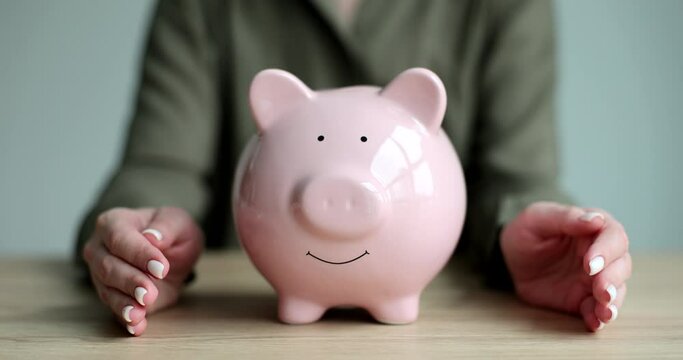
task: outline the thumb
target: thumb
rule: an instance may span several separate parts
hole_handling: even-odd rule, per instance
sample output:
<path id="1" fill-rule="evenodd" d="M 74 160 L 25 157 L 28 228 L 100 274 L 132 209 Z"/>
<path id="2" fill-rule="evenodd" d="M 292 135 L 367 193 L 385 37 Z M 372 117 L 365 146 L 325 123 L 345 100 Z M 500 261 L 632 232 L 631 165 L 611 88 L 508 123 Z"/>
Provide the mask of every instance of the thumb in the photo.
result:
<path id="1" fill-rule="evenodd" d="M 186 243 L 196 243 L 197 248 L 200 248 L 203 240 L 203 234 L 196 224 L 193 218 L 183 209 L 174 207 L 162 207 L 157 209 L 148 224 L 146 228 L 141 231 L 147 240 L 162 251 L 171 247 L 182 245 Z"/>
<path id="2" fill-rule="evenodd" d="M 599 212 L 587 211 L 578 207 L 565 205 L 553 202 L 538 202 L 527 207 L 522 214 L 524 223 L 530 231 L 542 237 L 547 237 L 563 235 L 576 236 L 588 235 L 600 230 L 605 223 L 605 216 Z"/>

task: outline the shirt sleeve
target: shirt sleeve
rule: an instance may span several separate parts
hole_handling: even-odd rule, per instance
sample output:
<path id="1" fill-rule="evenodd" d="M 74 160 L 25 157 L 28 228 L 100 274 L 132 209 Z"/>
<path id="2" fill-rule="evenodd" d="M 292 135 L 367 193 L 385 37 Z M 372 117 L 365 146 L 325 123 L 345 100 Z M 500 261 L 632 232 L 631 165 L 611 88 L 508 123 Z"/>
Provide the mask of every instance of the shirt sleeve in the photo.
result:
<path id="1" fill-rule="evenodd" d="M 81 248 L 94 229 L 95 218 L 102 212 L 113 207 L 144 207 L 175 206 L 184 208 L 199 222 L 205 216 L 209 189 L 205 179 L 211 175 L 217 144 L 219 109 L 219 84 L 218 63 L 215 44 L 207 28 L 204 10 L 198 1 L 160 1 L 155 11 L 149 32 L 145 53 L 141 67 L 141 76 L 136 103 L 122 159 L 97 199 L 84 218 L 79 231 L 76 249 L 76 260 L 81 263 Z"/>
<path id="2" fill-rule="evenodd" d="M 542 0 L 520 1 L 505 1 L 485 3 L 486 35 L 479 76 L 479 91 L 471 161 L 467 165 L 468 206 L 466 223 L 463 231 L 466 253 L 484 275 L 487 283 L 497 288 L 512 289 L 512 283 L 500 249 L 499 234 L 501 228 L 534 201 L 547 200 L 568 203 L 572 201 L 558 186 L 558 159 L 554 115 L 555 51 L 552 2 Z"/>

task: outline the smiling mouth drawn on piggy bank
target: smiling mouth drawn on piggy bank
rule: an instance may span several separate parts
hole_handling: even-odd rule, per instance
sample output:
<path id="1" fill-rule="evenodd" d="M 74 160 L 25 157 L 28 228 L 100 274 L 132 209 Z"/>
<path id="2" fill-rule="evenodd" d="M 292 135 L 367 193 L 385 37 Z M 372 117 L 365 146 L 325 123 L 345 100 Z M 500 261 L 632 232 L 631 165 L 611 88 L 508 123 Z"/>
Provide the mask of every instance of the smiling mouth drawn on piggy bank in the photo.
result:
<path id="1" fill-rule="evenodd" d="M 335 265 L 341 265 L 350 263 L 355 261 L 358 260 L 366 255 L 369 255 L 369 252 L 365 249 L 364 253 L 351 260 L 340 262 L 334 262 L 326 260 L 323 259 L 316 256 L 309 251 L 306 254 L 306 256 L 310 256 L 322 262 Z"/>

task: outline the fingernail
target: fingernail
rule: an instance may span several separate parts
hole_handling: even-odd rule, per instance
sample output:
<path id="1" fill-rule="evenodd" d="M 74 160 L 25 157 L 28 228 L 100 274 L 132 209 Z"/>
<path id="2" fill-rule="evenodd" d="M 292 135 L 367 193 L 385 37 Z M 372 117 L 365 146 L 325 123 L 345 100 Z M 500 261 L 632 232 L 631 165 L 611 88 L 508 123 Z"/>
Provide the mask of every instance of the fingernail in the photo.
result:
<path id="1" fill-rule="evenodd" d="M 596 331 L 601 330 L 604 328 L 605 324 L 601 321 L 599 321 L 599 325 L 596 329 Z"/>
<path id="2" fill-rule="evenodd" d="M 136 287 L 134 291 L 136 300 L 140 305 L 145 306 L 144 299 L 144 297 L 148 291 L 145 288 L 141 287 Z"/>
<path id="3" fill-rule="evenodd" d="M 130 317 L 130 313 L 131 311 L 134 307 L 130 305 L 126 306 L 122 309 L 122 316 L 126 322 L 132 322 L 131 318 Z"/>
<path id="4" fill-rule="evenodd" d="M 156 260 L 150 260 L 147 264 L 147 268 L 150 273 L 159 279 L 163 278 L 164 265 L 160 262 Z"/>
<path id="5" fill-rule="evenodd" d="M 150 234 L 155 237 L 157 241 L 162 241 L 163 238 L 161 232 L 155 229 L 149 228 L 148 228 L 142 231 L 142 233 L 143 235 L 148 234 Z"/>
<path id="6" fill-rule="evenodd" d="M 605 263 L 604 257 L 600 256 L 595 256 L 589 263 L 590 271 L 589 275 L 592 276 L 596 274 L 601 271 L 604 267 Z"/>
<path id="7" fill-rule="evenodd" d="M 615 300 L 617 295 L 617 291 L 616 287 L 612 284 L 608 285 L 610 286 L 607 286 L 606 290 L 608 293 L 610 298 L 609 299 L 609 303 L 611 303 Z"/>
<path id="8" fill-rule="evenodd" d="M 618 315 L 618 310 L 616 306 L 617 305 L 612 304 L 607 307 L 609 308 L 611 312 L 611 316 L 610 321 L 613 321 L 617 319 Z"/>
<path id="9" fill-rule="evenodd" d="M 586 212 L 586 213 L 580 216 L 579 219 L 579 220 L 587 222 L 591 222 L 594 218 L 598 217 L 604 220 L 605 218 L 603 214 L 598 212 Z"/>
<path id="10" fill-rule="evenodd" d="M 131 326 L 130 325 L 126 325 L 126 328 L 128 332 L 132 335 L 135 335 L 135 329 Z"/>

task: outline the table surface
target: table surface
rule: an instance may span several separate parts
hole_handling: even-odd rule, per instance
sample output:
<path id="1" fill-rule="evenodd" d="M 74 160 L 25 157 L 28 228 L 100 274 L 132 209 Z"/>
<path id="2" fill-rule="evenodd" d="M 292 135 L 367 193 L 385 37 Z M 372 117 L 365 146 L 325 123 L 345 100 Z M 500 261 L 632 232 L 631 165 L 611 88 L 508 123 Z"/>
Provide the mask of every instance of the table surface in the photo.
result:
<path id="1" fill-rule="evenodd" d="M 519 302 L 513 295 L 484 289 L 475 279 L 456 267 L 447 267 L 423 293 L 420 319 L 412 325 L 384 325 L 374 322 L 363 310 L 331 310 L 321 321 L 308 325 L 283 325 L 276 320 L 276 295 L 240 251 L 207 253 L 198 264 L 198 280 L 188 288 L 180 303 L 176 307 L 152 316 L 145 334 L 137 338 L 129 337 L 90 289 L 79 282 L 77 270 L 66 260 L 18 258 L 0 260 L 0 359 L 37 357 L 42 358 L 125 358 L 148 359 L 198 356 L 202 358 L 275 358 L 282 359 L 355 357 L 380 358 L 513 357 L 533 357 L 646 358 L 683 357 L 683 283 L 681 268 L 683 254 L 634 255 L 634 275 L 629 283 L 629 295 L 617 321 L 596 334 L 586 333 L 580 319 L 560 313 L 533 308 Z"/>

